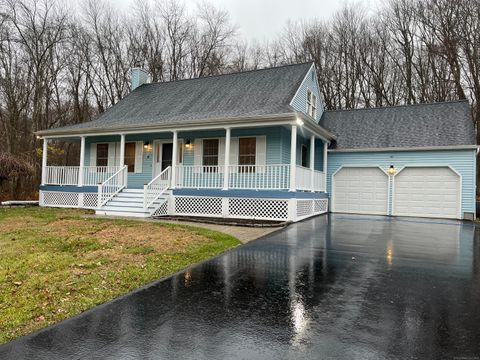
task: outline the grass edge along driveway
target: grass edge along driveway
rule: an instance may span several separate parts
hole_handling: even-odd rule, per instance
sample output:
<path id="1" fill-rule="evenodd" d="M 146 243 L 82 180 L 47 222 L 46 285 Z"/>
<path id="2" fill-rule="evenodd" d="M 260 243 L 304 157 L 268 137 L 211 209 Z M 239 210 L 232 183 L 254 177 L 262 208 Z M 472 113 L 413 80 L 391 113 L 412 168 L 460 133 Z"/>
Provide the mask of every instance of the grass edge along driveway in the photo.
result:
<path id="1" fill-rule="evenodd" d="M 195 227 L 134 220 L 102 219 L 85 216 L 91 212 L 75 209 L 33 208 L 0 208 L 0 344 L 73 316 L 188 266 L 221 253 L 238 245 L 239 241 L 230 235 Z"/>

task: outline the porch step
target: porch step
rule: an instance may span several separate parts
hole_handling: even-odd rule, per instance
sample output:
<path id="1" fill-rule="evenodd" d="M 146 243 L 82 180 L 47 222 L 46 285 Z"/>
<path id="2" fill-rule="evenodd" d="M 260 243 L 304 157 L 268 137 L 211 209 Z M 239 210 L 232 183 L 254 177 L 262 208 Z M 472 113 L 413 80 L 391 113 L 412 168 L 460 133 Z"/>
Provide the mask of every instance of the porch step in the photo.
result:
<path id="1" fill-rule="evenodd" d="M 137 217 L 145 218 L 150 217 L 150 212 L 164 201 L 169 193 L 167 192 L 161 197 L 146 211 L 143 206 L 144 197 L 144 193 L 143 189 L 125 189 L 119 193 L 104 206 L 100 210 L 96 210 L 96 214 L 114 216 Z"/>
<path id="2" fill-rule="evenodd" d="M 127 189 L 129 188 L 122 190 L 121 194 L 127 194 L 131 193 L 138 194 L 142 194 L 143 196 L 144 190 L 142 189 Z"/>

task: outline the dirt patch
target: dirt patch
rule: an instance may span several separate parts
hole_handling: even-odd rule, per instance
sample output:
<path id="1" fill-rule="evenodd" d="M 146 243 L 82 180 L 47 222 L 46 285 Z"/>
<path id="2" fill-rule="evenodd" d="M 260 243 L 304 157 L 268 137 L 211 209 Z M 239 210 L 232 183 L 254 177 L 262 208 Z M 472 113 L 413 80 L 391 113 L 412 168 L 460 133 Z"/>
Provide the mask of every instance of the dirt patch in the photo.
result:
<path id="1" fill-rule="evenodd" d="M 208 242 L 208 238 L 194 234 L 189 231 L 181 229 L 173 229 L 162 226 L 140 223 L 133 226 L 111 224 L 96 233 L 95 236 L 101 244 L 119 244 L 126 248 L 137 247 L 151 247 L 157 252 L 181 251 L 193 243 Z"/>
<path id="2" fill-rule="evenodd" d="M 57 236 L 65 236 L 77 235 L 79 232 L 84 235 L 92 235 L 104 228 L 110 225 L 105 223 L 98 223 L 86 220 L 68 219 L 60 219 L 48 224 L 48 232 Z"/>
<path id="3" fill-rule="evenodd" d="M 23 229 L 27 227 L 34 227 L 40 225 L 44 223 L 41 219 L 30 217 L 9 217 L 0 221 L 0 233 L 7 233 Z"/>

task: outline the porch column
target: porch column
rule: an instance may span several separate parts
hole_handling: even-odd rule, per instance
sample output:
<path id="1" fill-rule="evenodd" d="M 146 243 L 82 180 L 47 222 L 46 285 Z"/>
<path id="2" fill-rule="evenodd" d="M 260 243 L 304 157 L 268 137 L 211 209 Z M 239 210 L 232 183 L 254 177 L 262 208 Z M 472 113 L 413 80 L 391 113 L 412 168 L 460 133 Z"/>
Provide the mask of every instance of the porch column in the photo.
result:
<path id="1" fill-rule="evenodd" d="M 47 168 L 46 170 L 47 164 L 47 160 L 48 144 L 48 140 L 47 138 L 43 138 L 43 143 L 42 162 L 42 170 L 41 181 L 41 185 L 45 185 L 46 184 L 47 176 Z"/>
<path id="2" fill-rule="evenodd" d="M 313 135 L 311 135 L 310 140 L 310 160 L 311 182 L 311 191 L 313 192 L 315 191 L 314 182 L 314 171 L 315 151 L 315 136 Z"/>
<path id="3" fill-rule="evenodd" d="M 327 166 L 328 148 L 328 144 L 329 143 L 325 142 L 322 144 L 324 145 L 323 152 L 323 170 L 324 176 L 323 174 L 324 179 L 323 188 L 324 186 L 323 191 L 326 191 L 327 181 Z"/>
<path id="4" fill-rule="evenodd" d="M 295 192 L 296 190 L 296 160 L 297 130 L 297 126 L 292 124 L 291 129 L 291 139 L 290 160 L 290 187 L 289 191 Z"/>
<path id="5" fill-rule="evenodd" d="M 119 166 L 122 167 L 125 165 L 125 134 L 121 134 L 120 145 L 120 151 L 119 162 Z"/>
<path id="6" fill-rule="evenodd" d="M 79 170 L 78 175 L 78 185 L 79 187 L 83 186 L 84 175 L 85 155 L 85 137 L 81 135 L 80 154 Z"/>
<path id="7" fill-rule="evenodd" d="M 178 133 L 175 129 L 175 131 L 173 131 L 172 157 L 171 178 L 171 187 L 173 190 L 176 186 L 176 170 L 178 154 Z"/>
<path id="8" fill-rule="evenodd" d="M 223 186 L 223 190 L 228 190 L 229 184 L 229 166 L 230 150 L 231 134 L 231 130 L 230 128 L 226 128 L 225 146 L 224 157 L 225 155 L 224 162 L 224 173 Z"/>

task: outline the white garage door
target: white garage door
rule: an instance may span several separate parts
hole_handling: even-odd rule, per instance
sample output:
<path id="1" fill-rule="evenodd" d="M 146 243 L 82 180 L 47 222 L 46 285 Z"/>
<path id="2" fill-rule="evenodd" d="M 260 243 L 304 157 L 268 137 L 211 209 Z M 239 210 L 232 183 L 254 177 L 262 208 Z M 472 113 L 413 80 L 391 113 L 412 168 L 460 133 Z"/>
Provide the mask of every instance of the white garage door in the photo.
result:
<path id="1" fill-rule="evenodd" d="M 398 173 L 394 179 L 393 215 L 406 216 L 432 217 L 451 218 L 459 218 L 460 204 L 460 177 L 448 167 L 407 167 Z"/>
<path id="2" fill-rule="evenodd" d="M 388 191 L 388 177 L 381 169 L 373 167 L 358 168 L 356 167 L 344 167 L 333 176 L 333 204 L 332 208 L 333 212 L 339 212 L 365 214 L 376 214 L 387 215 Z"/>

